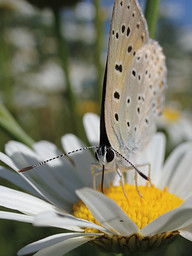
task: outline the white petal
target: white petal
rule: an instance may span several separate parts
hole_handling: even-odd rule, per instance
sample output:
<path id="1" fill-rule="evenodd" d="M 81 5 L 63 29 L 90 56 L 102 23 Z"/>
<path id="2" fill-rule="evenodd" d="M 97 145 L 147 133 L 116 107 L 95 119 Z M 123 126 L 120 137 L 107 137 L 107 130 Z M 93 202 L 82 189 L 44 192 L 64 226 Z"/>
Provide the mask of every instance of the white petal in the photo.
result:
<path id="1" fill-rule="evenodd" d="M 5 154 L 1 152 L 0 153 L 0 160 L 10 167 L 11 168 L 16 171 L 18 171 L 18 169 L 10 157 Z"/>
<path id="2" fill-rule="evenodd" d="M 47 165 L 42 165 L 42 166 L 24 173 L 20 173 L 34 189 L 38 192 L 49 201 L 58 207 L 64 210 L 71 210 L 72 205 L 77 199 L 76 194 L 72 193 L 60 185 L 60 178 L 56 181 L 54 177 L 54 169 Z M 6 150 L 9 155 L 14 159 L 14 161 L 18 167 L 18 169 L 31 165 L 43 160 L 30 149 L 21 143 L 13 141 L 10 141 L 6 146 Z M 62 172 L 63 170 L 61 165 L 60 171 Z"/>
<path id="3" fill-rule="evenodd" d="M 18 169 L 18 170 L 26 166 L 32 165 L 38 161 L 37 157 L 33 151 L 30 148 L 23 144 L 19 142 L 15 141 L 10 141 L 6 144 L 5 149 L 5 150 L 9 157 L 10 156 L 14 163 Z"/>
<path id="4" fill-rule="evenodd" d="M 160 170 L 161 171 L 164 159 L 165 149 L 165 135 L 162 133 L 156 133 L 153 137 L 152 139 L 145 150 L 139 155 L 139 159 L 137 159 L 137 163 L 140 164 L 142 164 L 149 163 L 151 168 L 151 179 L 153 184 L 157 184 L 160 176 L 161 174 Z M 146 182 L 142 179 L 144 183 Z M 142 182 L 138 183 L 141 184 L 141 183 Z"/>
<path id="5" fill-rule="evenodd" d="M 33 187 L 48 201 L 55 206 L 63 210 L 64 211 L 71 211 L 71 208 L 74 202 L 73 201 L 69 202 L 66 198 L 67 195 L 63 195 L 59 194 L 56 186 L 51 186 L 53 187 L 48 186 L 45 181 L 47 180 L 46 174 L 43 180 L 40 179 L 39 176 L 34 173 L 32 173 L 34 171 L 29 171 L 30 173 L 31 174 L 27 173 L 22 174 L 31 185 Z M 31 175 L 32 177 L 32 178 L 30 177 Z"/>
<path id="6" fill-rule="evenodd" d="M 15 213 L 11 212 L 4 211 L 0 211 L 0 219 L 4 219 L 11 220 L 19 221 L 28 223 L 32 223 L 34 219 L 34 217 L 33 216 L 29 216 L 22 214 Z"/>
<path id="7" fill-rule="evenodd" d="M 151 222 L 142 229 L 141 228 L 140 233 L 144 236 L 153 235 L 164 232 L 169 232 L 181 229 L 182 228 L 191 224 L 192 224 L 192 206 L 184 204 L 183 205 L 162 215 L 153 221 Z"/>
<path id="8" fill-rule="evenodd" d="M 69 161 L 67 157 L 64 156 L 64 157 L 56 159 L 47 163 L 47 165 L 53 167 L 54 169 L 54 175 L 56 175 L 56 178 L 65 186 L 69 186 L 68 190 L 72 187 L 71 191 L 75 189 L 75 187 L 79 187 L 82 186 L 81 181 L 77 179 L 75 169 L 71 162 Z M 42 159 L 46 157 L 48 159 L 62 154 L 64 152 L 62 152 L 53 144 L 47 141 L 41 141 L 39 142 L 34 144 L 34 148 L 38 154 L 39 155 L 40 155 Z"/>
<path id="9" fill-rule="evenodd" d="M 51 167 L 49 172 L 49 177 L 51 174 L 50 181 L 52 186 L 59 191 L 60 194 L 68 201 L 74 202 L 78 200 L 74 192 L 75 190 L 76 189 L 82 187 L 82 184 L 79 179 L 78 179 L 75 171 L 76 171 L 74 167 L 66 157 L 62 157 L 49 162 L 45 165 Z M 41 141 L 39 142 L 34 144 L 34 148 L 39 156 L 43 159 L 47 159 L 63 154 L 61 153 L 64 153 L 57 149 L 57 147 L 53 144 L 49 142 L 45 141 Z"/>
<path id="10" fill-rule="evenodd" d="M 28 194 L 12 189 L 2 186 L 0 186 L 0 205 L 7 208 L 14 209 L 19 211 L 30 215 L 34 215 L 43 211 L 51 210 L 53 211 L 54 210 L 53 206 L 40 199 Z"/>
<path id="11" fill-rule="evenodd" d="M 79 178 L 81 181 L 83 186 L 92 186 L 92 181 L 91 166 L 95 161 L 95 160 L 89 150 L 83 150 L 76 153 L 70 154 L 70 158 L 73 160 L 76 167 L 76 173 Z M 74 150 L 79 149 L 85 146 L 76 136 L 71 134 L 68 134 L 62 137 L 62 144 L 65 151 L 66 152 L 70 152 Z"/>
<path id="12" fill-rule="evenodd" d="M 133 233 L 137 233 L 138 232 L 138 228 L 137 226 L 125 213 L 115 202 L 101 193 L 92 189 L 88 188 L 83 188 L 83 189 L 76 191 L 81 200 L 83 201 L 92 213 L 93 215 L 101 225 L 108 229 L 113 230 L 119 234 L 124 235 L 129 235 Z"/>
<path id="13" fill-rule="evenodd" d="M 36 256 L 62 256 L 66 253 L 83 244 L 93 239 L 93 238 L 82 237 L 78 237 L 76 238 L 71 238 L 62 242 L 56 244 L 52 246 L 46 248 L 42 250 L 33 255 Z"/>
<path id="14" fill-rule="evenodd" d="M 153 152 L 153 157 L 151 165 L 151 179 L 154 184 L 157 184 L 161 173 L 160 172 L 162 169 L 163 164 L 165 155 L 165 147 L 166 139 L 164 134 L 162 133 L 157 133 L 153 138 L 154 142 L 153 143 L 153 147 L 151 148 L 151 152 Z"/>
<path id="15" fill-rule="evenodd" d="M 98 145 L 99 143 L 99 139 L 100 123 L 100 119 L 98 115 L 91 113 L 86 113 L 83 118 L 83 122 L 86 134 L 91 145 Z"/>
<path id="16" fill-rule="evenodd" d="M 189 196 L 192 194 L 192 186 L 191 188 L 192 180 L 192 166 L 191 162 L 192 156 L 192 149 L 190 150 L 189 150 L 181 160 L 177 167 L 176 167 L 170 182 L 168 189 L 169 192 L 175 194 L 183 199 L 187 198 Z"/>
<path id="17" fill-rule="evenodd" d="M 192 223 L 191 225 L 187 225 L 189 226 L 183 228 L 179 230 L 181 236 L 188 240 L 192 241 Z"/>
<path id="18" fill-rule="evenodd" d="M 189 208 L 192 204 L 192 196 L 190 196 L 182 203 L 182 207 L 185 206 L 189 206 Z"/>
<path id="19" fill-rule="evenodd" d="M 86 233 L 61 233 L 63 234 L 58 234 L 47 237 L 43 239 L 39 240 L 24 247 L 16 254 L 21 255 L 23 255 L 33 253 L 37 251 L 41 250 L 47 247 L 49 247 L 66 240 L 69 239 L 77 237 L 90 236 L 97 236 L 100 234 Z"/>
<path id="20" fill-rule="evenodd" d="M 55 184 L 51 186 L 51 179 L 49 179 L 49 175 L 46 173 L 42 178 L 33 170 L 32 170 L 27 173 L 24 173 L 22 174 L 31 185 L 32 186 L 48 201 L 51 202 L 51 203 L 64 211 L 71 211 L 71 208 L 74 203 L 76 201 L 69 193 L 65 191 L 65 194 L 61 194 L 61 192 L 57 185 L 58 184 Z M 71 202 L 70 200 L 71 198 Z"/>
<path id="21" fill-rule="evenodd" d="M 1 166 L 0 167 L 0 177 L 7 180 L 13 184 L 26 191 L 34 195 L 39 196 L 39 195 L 19 174 L 9 170 Z"/>
<path id="22" fill-rule="evenodd" d="M 90 227 L 91 228 L 98 229 L 106 233 L 112 234 L 113 233 L 100 226 L 88 221 L 82 219 L 76 218 L 76 217 L 60 213 L 52 212 L 45 212 L 36 216 L 34 221 L 34 225 L 39 226 L 49 226 L 61 228 L 76 231 L 82 231 L 81 227 L 82 228 Z"/>
<path id="23" fill-rule="evenodd" d="M 173 173 L 174 175 L 175 170 L 185 155 L 192 147 L 192 143 L 183 143 L 183 144 L 177 147 L 171 154 L 166 161 L 162 171 L 158 186 L 158 187 L 162 189 L 166 186 L 169 187 L 169 185 L 172 179 Z"/>
<path id="24" fill-rule="evenodd" d="M 3 162 L 15 171 L 16 171 L 18 176 L 19 175 L 26 181 L 23 181 L 24 184 L 27 180 L 28 186 L 25 190 L 35 195 L 42 195 L 42 194 L 34 184 L 36 182 L 31 182 L 30 172 L 23 174 L 25 173 L 18 173 L 18 171 L 21 167 L 20 163 L 18 168 L 17 163 L 15 164 L 10 157 L 0 152 L 0 160 Z M 8 141 L 10 142 L 6 144 L 6 148 L 5 148 L 8 154 L 14 158 L 15 154 L 18 156 L 19 155 L 18 159 L 25 157 L 23 155 L 21 158 L 21 152 L 19 152 L 19 148 L 22 144 L 18 142 L 12 141 Z M 25 164 L 25 165 L 21 166 L 23 167 L 27 166 L 31 164 L 27 160 Z M 34 156 L 33 156 L 35 160 L 32 162 L 34 163 L 38 161 Z M 39 178 L 35 179 L 38 180 L 38 179 Z M 25 149 L 26 145 L 24 148 Z M 23 159 L 22 162 L 24 161 Z M 36 192 L 33 191 L 35 190 Z M 23 150 L 23 147 L 22 148 Z M 17 160 L 17 157 L 16 158 Z"/>

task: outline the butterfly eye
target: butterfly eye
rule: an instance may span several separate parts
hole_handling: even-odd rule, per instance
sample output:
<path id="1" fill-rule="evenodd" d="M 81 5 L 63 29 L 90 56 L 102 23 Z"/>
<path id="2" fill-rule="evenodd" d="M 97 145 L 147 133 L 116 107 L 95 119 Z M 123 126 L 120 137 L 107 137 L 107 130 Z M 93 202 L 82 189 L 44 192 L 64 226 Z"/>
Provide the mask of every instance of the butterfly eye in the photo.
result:
<path id="1" fill-rule="evenodd" d="M 106 158 L 107 162 L 109 162 L 113 161 L 114 157 L 115 159 L 115 154 L 113 150 L 112 149 L 108 149 L 106 154 Z"/>

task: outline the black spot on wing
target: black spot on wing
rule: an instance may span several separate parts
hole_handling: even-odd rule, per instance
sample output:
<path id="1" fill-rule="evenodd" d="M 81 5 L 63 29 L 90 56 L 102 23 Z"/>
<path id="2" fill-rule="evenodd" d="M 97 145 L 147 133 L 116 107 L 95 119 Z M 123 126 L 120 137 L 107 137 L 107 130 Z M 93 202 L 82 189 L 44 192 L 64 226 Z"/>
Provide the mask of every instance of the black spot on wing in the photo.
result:
<path id="1" fill-rule="evenodd" d="M 127 50 L 129 54 L 132 50 L 132 46 L 131 45 L 127 47 L 129 48 Z"/>
<path id="2" fill-rule="evenodd" d="M 127 29 L 127 35 L 126 33 L 127 37 L 129 36 L 131 31 L 129 25 Z"/>
<path id="3" fill-rule="evenodd" d="M 114 93 L 114 98 L 116 99 L 120 99 L 120 95 L 116 90 Z"/>
<path id="4" fill-rule="evenodd" d="M 118 121 L 119 119 L 119 117 L 117 113 L 115 113 L 115 120 Z"/>
<path id="5" fill-rule="evenodd" d="M 123 35 L 125 31 L 125 25 L 122 25 L 121 29 L 122 33 Z"/>
<path id="6" fill-rule="evenodd" d="M 132 74 L 135 78 L 136 74 L 136 71 L 134 70 L 132 70 Z"/>
<path id="7" fill-rule="evenodd" d="M 121 73 L 122 71 L 122 65 L 120 64 L 121 65 L 116 64 L 115 67 L 115 69 Z"/>

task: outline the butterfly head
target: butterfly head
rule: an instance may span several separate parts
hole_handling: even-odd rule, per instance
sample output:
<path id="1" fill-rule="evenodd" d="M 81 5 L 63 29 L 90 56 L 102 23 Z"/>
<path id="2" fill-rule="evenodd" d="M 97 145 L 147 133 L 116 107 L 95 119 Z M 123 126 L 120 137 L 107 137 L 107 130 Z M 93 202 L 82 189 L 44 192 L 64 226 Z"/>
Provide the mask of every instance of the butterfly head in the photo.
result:
<path id="1" fill-rule="evenodd" d="M 101 146 L 95 151 L 95 155 L 96 159 L 100 162 L 101 165 L 105 166 L 109 164 L 113 163 L 113 161 L 116 157 L 116 153 L 115 152 L 111 147 L 104 145 L 102 146 Z"/>

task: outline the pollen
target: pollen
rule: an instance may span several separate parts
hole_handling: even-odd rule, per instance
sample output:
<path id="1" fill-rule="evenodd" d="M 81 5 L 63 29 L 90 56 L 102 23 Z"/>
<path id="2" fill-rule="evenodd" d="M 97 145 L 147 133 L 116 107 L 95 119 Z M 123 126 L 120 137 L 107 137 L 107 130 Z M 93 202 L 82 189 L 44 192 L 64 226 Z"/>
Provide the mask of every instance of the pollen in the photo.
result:
<path id="1" fill-rule="evenodd" d="M 125 184 L 124 188 L 126 193 L 128 197 L 128 201 L 124 194 L 121 186 L 115 186 L 114 187 L 112 183 L 109 187 L 104 188 L 104 194 L 108 197 L 115 201 L 122 209 L 132 221 L 133 220 L 140 230 L 141 229 L 155 219 L 161 215 L 169 211 L 178 207 L 182 204 L 183 200 L 175 195 L 168 192 L 166 186 L 163 191 L 159 189 L 152 185 L 147 184 L 144 186 L 139 186 L 139 190 L 142 196 L 139 195 L 136 189 L 135 185 Z M 100 225 L 83 202 L 79 201 L 73 205 L 73 215 L 80 218 L 90 221 L 96 224 Z M 86 229 L 86 232 L 93 232 L 93 230 Z M 94 232 L 98 232 L 95 229 Z"/>

